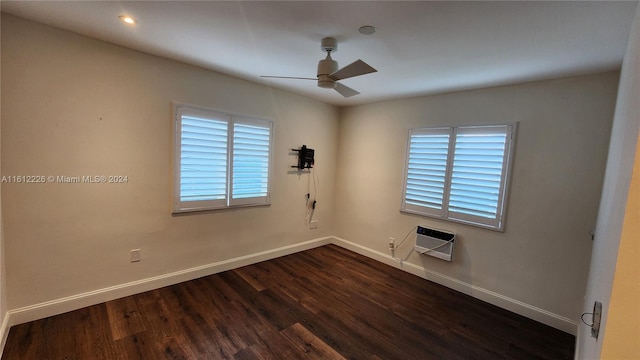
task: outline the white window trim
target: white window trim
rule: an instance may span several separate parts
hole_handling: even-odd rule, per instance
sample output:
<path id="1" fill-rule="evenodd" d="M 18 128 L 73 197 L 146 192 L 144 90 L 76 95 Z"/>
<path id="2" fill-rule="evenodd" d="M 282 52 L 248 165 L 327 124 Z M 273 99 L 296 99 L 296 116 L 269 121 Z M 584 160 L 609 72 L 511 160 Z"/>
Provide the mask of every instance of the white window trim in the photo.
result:
<path id="1" fill-rule="evenodd" d="M 272 158 L 273 148 L 273 121 L 210 109 L 174 103 L 173 152 L 173 202 L 173 214 L 183 213 L 245 207 L 267 206 L 271 204 L 270 200 L 273 162 Z M 181 201 L 180 197 L 181 175 L 181 123 L 183 115 L 188 115 L 206 118 L 215 118 L 227 121 L 227 173 L 226 198 L 219 200 Z M 232 172 L 233 166 L 233 126 L 236 123 L 269 127 L 269 146 L 268 165 L 267 194 L 263 197 L 242 198 L 236 199 L 231 198 L 233 176 Z"/>
<path id="2" fill-rule="evenodd" d="M 502 232 L 504 231 L 506 216 L 506 207 L 509 193 L 512 165 L 514 154 L 518 122 L 509 124 L 489 125 L 422 128 L 410 129 L 408 133 L 405 160 L 404 179 L 400 212 L 436 218 L 443 220 L 479 227 Z M 494 220 L 467 214 L 461 214 L 448 210 L 451 180 L 451 170 L 453 165 L 455 142 L 450 140 L 455 138 L 458 128 L 471 129 L 476 128 L 480 129 L 492 127 L 507 127 L 508 134 L 501 176 L 503 182 L 498 200 L 497 209 L 498 216 Z M 409 159 L 411 144 L 411 135 L 421 131 L 426 132 L 441 131 L 450 133 L 446 171 L 445 187 L 442 201 L 443 209 L 431 209 L 406 203 L 407 181 L 409 166 Z"/>

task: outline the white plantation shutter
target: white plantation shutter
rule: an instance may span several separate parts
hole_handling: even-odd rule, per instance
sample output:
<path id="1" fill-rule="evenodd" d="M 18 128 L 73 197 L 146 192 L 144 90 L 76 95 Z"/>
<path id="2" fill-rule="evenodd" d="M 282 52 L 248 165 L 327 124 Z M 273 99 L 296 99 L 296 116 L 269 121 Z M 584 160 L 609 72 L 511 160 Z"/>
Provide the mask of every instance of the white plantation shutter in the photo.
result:
<path id="1" fill-rule="evenodd" d="M 504 199 L 507 186 L 512 147 L 512 135 L 515 125 L 424 129 L 410 130 L 402 211 L 437 217 L 499 230 L 503 228 Z"/>
<path id="2" fill-rule="evenodd" d="M 226 199 L 227 143 L 227 122 L 184 116 L 182 120 L 180 166 L 181 182 L 180 195 L 181 201 L 214 200 Z"/>
<path id="3" fill-rule="evenodd" d="M 269 122 L 252 121 L 248 123 L 242 122 L 238 122 L 234 123 L 233 134 L 233 172 L 231 204 L 264 203 L 268 202 L 269 167 L 271 126 Z"/>
<path id="4" fill-rule="evenodd" d="M 510 131 L 508 126 L 465 127 L 456 129 L 449 203 L 449 217 L 475 223 L 484 224 L 497 227 L 500 221 L 505 178 L 505 163 L 508 158 L 507 150 L 509 149 Z"/>
<path id="5" fill-rule="evenodd" d="M 176 135 L 175 170 L 174 212 L 196 211 L 236 206 L 263 205 L 269 203 L 269 172 L 272 123 L 269 121 L 237 118 L 233 115 L 183 106 L 176 106 Z"/>
<path id="6" fill-rule="evenodd" d="M 446 172 L 449 148 L 450 129 L 413 130 L 410 134 L 405 195 L 405 208 L 412 210 L 425 212 L 437 215 L 442 215 L 446 177 Z"/>

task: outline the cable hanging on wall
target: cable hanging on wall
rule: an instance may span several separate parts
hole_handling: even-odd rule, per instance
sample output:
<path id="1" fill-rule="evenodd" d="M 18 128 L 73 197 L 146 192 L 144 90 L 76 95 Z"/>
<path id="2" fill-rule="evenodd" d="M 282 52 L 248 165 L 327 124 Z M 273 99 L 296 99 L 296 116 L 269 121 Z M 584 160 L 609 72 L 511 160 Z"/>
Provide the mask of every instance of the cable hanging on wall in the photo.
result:
<path id="1" fill-rule="evenodd" d="M 309 225 L 311 228 L 315 228 L 314 224 L 317 224 L 317 220 L 313 220 L 317 204 L 318 193 L 319 185 L 319 180 L 317 174 L 317 169 L 311 168 L 309 171 L 307 185 L 306 203 L 307 209 L 305 217 L 305 223 Z M 312 190 L 312 184 L 313 186 L 313 193 Z"/>
<path id="2" fill-rule="evenodd" d="M 290 167 L 298 169 L 297 174 L 308 174 L 307 183 L 307 191 L 305 195 L 305 202 L 306 210 L 304 219 L 305 223 L 312 229 L 316 229 L 318 220 L 314 218 L 315 211 L 317 206 L 318 191 L 319 185 L 319 179 L 317 173 L 317 169 L 314 169 L 315 161 L 315 150 L 304 145 L 303 145 L 298 149 L 292 149 L 297 155 L 297 164 Z"/>

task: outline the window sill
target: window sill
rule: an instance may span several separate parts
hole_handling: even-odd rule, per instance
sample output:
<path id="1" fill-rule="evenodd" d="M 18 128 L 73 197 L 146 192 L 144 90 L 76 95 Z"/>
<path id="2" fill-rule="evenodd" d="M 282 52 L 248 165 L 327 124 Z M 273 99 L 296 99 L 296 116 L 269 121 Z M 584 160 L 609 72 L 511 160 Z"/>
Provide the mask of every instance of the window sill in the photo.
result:
<path id="1" fill-rule="evenodd" d="M 246 208 L 263 207 L 270 207 L 272 203 L 264 203 L 260 204 L 250 204 L 238 205 L 219 207 L 195 208 L 179 209 L 178 210 L 174 209 L 171 214 L 174 216 L 184 216 L 196 213 L 211 212 L 216 212 L 228 210 L 234 210 Z"/>
<path id="2" fill-rule="evenodd" d="M 477 228 L 481 228 L 498 232 L 504 232 L 504 226 L 500 227 L 497 227 L 490 225 L 468 221 L 452 218 L 447 218 L 439 216 L 412 210 L 400 209 L 401 214 L 402 213 L 421 216 L 440 220 L 450 222 L 472 226 Z"/>

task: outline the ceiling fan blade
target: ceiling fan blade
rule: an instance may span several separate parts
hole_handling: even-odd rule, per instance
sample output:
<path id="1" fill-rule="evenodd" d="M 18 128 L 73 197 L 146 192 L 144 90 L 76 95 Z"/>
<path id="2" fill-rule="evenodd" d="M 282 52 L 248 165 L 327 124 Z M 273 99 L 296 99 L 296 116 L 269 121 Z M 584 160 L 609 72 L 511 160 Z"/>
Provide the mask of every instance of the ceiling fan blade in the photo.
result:
<path id="1" fill-rule="evenodd" d="M 370 73 L 378 71 L 360 59 L 344 67 L 329 75 L 329 77 L 335 80 L 339 80 Z"/>
<path id="2" fill-rule="evenodd" d="M 359 92 L 349 87 L 338 82 L 336 82 L 335 86 L 335 90 L 340 93 L 340 94 L 346 98 L 356 95 L 360 94 Z"/>
<path id="3" fill-rule="evenodd" d="M 274 76 L 261 76 L 259 77 L 267 78 L 271 78 L 288 79 L 294 79 L 311 80 L 319 80 L 316 78 L 296 77 L 275 76 Z"/>

